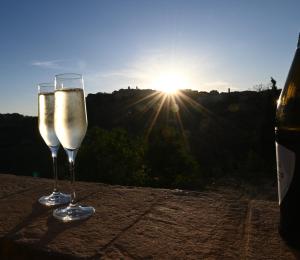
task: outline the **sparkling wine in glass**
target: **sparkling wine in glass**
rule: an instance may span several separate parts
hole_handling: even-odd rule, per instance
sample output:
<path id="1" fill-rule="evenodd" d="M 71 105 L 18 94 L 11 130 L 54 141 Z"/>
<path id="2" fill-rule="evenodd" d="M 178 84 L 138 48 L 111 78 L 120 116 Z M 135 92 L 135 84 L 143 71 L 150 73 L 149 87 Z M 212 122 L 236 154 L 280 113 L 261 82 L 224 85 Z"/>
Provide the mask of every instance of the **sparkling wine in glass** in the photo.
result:
<path id="1" fill-rule="evenodd" d="M 57 154 L 60 144 L 55 132 L 54 127 L 54 87 L 53 83 L 39 83 L 38 86 L 38 123 L 39 131 L 43 139 L 47 145 L 50 149 L 52 157 L 53 163 L 53 167 L 54 185 L 53 192 L 49 195 L 38 198 L 40 203 L 47 206 L 51 206 L 69 203 L 70 201 L 70 195 L 58 191 L 58 185 L 57 162 Z"/>
<path id="2" fill-rule="evenodd" d="M 87 120 L 83 79 L 82 75 L 70 73 L 66 74 L 55 75 L 55 104 L 54 121 L 55 131 L 59 140 L 66 152 L 68 156 L 72 188 L 71 199 L 70 203 L 67 207 L 54 210 L 53 215 L 56 218 L 65 222 L 84 219 L 89 217 L 94 214 L 95 210 L 93 207 L 80 205 L 77 202 L 74 186 L 75 178 L 75 174 L 74 169 L 77 152 L 86 133 L 87 129 Z"/>

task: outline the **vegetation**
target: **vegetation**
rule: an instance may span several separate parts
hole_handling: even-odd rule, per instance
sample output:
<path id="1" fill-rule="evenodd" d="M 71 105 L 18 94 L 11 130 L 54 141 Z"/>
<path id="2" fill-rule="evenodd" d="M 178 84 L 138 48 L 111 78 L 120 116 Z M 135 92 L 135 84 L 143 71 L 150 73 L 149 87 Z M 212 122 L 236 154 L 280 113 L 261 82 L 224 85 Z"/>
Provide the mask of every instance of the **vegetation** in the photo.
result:
<path id="1" fill-rule="evenodd" d="M 114 184 L 178 188 L 199 189 L 208 183 L 220 178 L 232 177 L 253 182 L 258 182 L 266 178 L 275 180 L 276 176 L 274 141 L 274 128 L 275 106 L 279 93 L 276 89 L 268 90 L 221 93 L 214 91 L 209 93 L 186 90 L 176 97 L 163 97 L 151 90 L 126 89 L 107 94 L 101 93 L 87 95 L 87 105 L 89 128 L 87 134 L 77 156 L 77 179 L 88 181 L 102 182 Z M 24 116 L 17 114 L 5 114 L 0 116 L 0 172 L 47 177 L 51 177 L 51 161 L 49 149 L 44 143 L 39 134 L 37 126 L 37 118 Z M 68 178 L 66 156 L 61 148 L 59 156 L 60 177 Z"/>

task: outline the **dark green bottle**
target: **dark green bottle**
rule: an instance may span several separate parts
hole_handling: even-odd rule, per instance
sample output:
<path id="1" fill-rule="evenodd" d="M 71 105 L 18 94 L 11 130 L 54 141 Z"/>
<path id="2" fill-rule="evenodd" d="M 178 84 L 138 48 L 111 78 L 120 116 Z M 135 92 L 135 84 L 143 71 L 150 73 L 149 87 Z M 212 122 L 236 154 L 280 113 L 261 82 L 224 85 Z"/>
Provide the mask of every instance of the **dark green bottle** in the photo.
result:
<path id="1" fill-rule="evenodd" d="M 289 71 L 285 85 L 278 100 L 277 106 L 275 132 L 276 146 L 277 171 L 278 185 L 278 193 L 280 209 L 280 219 L 279 230 L 280 234 L 289 245 L 300 248 L 300 34 L 296 51 L 292 64 Z"/>

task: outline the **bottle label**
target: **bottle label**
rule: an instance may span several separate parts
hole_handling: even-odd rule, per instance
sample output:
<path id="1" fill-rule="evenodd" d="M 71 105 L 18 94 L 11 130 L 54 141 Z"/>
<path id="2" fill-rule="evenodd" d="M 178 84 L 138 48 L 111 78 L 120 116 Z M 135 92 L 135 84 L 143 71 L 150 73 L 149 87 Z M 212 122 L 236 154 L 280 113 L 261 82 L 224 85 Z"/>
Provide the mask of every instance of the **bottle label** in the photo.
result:
<path id="1" fill-rule="evenodd" d="M 287 192 L 291 183 L 294 174 L 296 157 L 294 152 L 281 145 L 276 142 L 276 149 L 277 169 L 278 191 L 279 201 L 280 205 Z"/>

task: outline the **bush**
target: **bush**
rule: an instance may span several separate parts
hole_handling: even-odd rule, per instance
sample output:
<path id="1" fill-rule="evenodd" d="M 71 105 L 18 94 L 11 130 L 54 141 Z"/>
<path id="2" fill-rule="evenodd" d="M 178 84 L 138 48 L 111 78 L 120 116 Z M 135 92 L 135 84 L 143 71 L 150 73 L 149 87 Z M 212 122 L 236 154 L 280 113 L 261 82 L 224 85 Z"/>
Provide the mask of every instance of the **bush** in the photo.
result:
<path id="1" fill-rule="evenodd" d="M 200 166 L 189 152 L 184 143 L 183 137 L 173 128 L 169 127 L 163 127 L 151 135 L 147 152 L 147 161 L 150 169 L 150 173 L 152 184 L 152 186 L 178 188 L 191 188 L 200 187 L 203 185 L 204 181 L 200 171 Z"/>
<path id="2" fill-rule="evenodd" d="M 89 130 L 81 147 L 78 154 L 78 159 L 77 174 L 80 180 L 97 181 L 113 184 L 128 185 L 144 185 L 147 181 L 147 173 L 144 161 L 145 146 L 142 140 L 138 138 L 131 138 L 125 130 L 121 129 L 114 129 L 111 131 L 107 131 L 100 128 L 94 128 Z"/>

